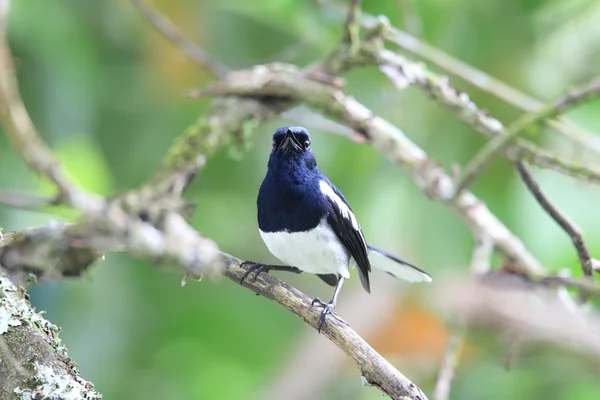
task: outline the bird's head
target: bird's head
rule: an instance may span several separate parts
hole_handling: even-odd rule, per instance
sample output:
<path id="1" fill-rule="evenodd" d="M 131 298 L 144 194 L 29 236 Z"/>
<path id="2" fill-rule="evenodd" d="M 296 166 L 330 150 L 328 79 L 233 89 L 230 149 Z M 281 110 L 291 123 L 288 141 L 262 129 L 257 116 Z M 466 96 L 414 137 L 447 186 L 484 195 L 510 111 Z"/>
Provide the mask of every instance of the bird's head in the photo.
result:
<path id="1" fill-rule="evenodd" d="M 302 127 L 281 127 L 273 134 L 272 149 L 269 162 L 269 167 L 275 167 L 282 164 L 287 164 L 291 165 L 304 166 L 310 169 L 316 168 L 316 162 L 313 154 L 310 148 L 311 144 L 311 139 L 307 130 Z"/>

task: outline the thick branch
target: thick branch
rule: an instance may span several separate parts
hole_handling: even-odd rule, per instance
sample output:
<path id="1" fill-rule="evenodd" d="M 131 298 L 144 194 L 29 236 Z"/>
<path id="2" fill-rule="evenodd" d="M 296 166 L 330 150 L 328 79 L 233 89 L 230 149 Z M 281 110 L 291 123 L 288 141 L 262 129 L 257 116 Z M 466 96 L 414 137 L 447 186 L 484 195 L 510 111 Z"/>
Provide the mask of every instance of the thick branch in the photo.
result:
<path id="1" fill-rule="evenodd" d="M 92 263 L 102 254 L 117 250 L 125 250 L 136 256 L 177 266 L 184 273 L 194 276 L 219 272 L 219 252 L 213 241 L 202 236 L 185 221 L 182 216 L 172 211 L 168 211 L 168 205 L 159 203 L 152 205 L 139 205 L 147 215 L 159 215 L 160 222 L 155 226 L 123 211 L 119 204 L 114 204 L 103 213 L 86 216 L 71 224 L 57 223 L 7 234 L 5 240 L 0 243 L 0 268 L 8 273 L 12 279 L 21 279 L 22 272 L 32 273 L 39 279 L 54 279 L 66 276 L 77 276 L 83 274 Z M 132 206 L 137 205 L 132 200 L 133 194 L 128 194 Z"/>
<path id="2" fill-rule="evenodd" d="M 101 399 L 102 395 L 95 391 L 92 383 L 82 378 L 75 363 L 70 359 L 58 335 L 59 329 L 43 317 L 32 308 L 23 289 L 18 288 L 4 275 L 0 273 L 0 383 L 0 399 L 22 399 L 79 399 L 92 400 Z"/>
<path id="3" fill-rule="evenodd" d="M 350 357 L 360 370 L 362 375 L 369 384 L 377 387 L 393 399 L 415 399 L 426 400 L 427 398 L 423 392 L 389 363 L 344 322 L 332 316 L 328 320 L 320 332 Z M 261 274 L 256 281 L 249 279 L 244 281 L 244 285 L 253 291 L 275 302 L 301 318 L 313 328 L 317 330 L 320 314 L 319 308 L 311 306 L 311 299 L 293 287 L 269 275 Z M 222 274 L 238 284 L 245 270 L 239 267 L 240 260 L 228 255 L 223 255 L 228 264 Z"/>

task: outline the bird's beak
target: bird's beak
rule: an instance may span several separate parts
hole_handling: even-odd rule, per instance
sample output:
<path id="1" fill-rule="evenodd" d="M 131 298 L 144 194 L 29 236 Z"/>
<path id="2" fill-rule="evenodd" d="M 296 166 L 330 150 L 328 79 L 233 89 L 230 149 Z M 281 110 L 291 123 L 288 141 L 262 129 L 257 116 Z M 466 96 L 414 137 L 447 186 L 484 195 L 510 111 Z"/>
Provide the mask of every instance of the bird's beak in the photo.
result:
<path id="1" fill-rule="evenodd" d="M 279 146 L 278 151 L 285 153 L 289 151 L 293 151 L 298 152 L 302 150 L 302 148 L 297 139 L 296 139 L 291 131 L 287 131 L 286 135 Z"/>

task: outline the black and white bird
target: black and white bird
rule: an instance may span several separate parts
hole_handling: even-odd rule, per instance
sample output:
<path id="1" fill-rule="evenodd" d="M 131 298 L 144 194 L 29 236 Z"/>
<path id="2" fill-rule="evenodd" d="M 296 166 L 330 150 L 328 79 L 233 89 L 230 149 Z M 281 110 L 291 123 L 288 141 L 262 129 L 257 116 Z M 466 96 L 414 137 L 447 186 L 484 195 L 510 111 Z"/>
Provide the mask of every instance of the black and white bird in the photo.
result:
<path id="1" fill-rule="evenodd" d="M 240 283 L 254 270 L 256 277 L 260 272 L 272 270 L 313 273 L 335 288 L 332 300 L 326 304 L 316 297 L 313 303 L 323 307 L 319 323 L 319 330 L 335 306 L 338 294 L 345 279 L 350 278 L 349 269 L 356 266 L 363 288 L 370 293 L 369 273 L 373 267 L 410 282 L 427 282 L 432 280 L 427 273 L 407 262 L 367 243 L 352 209 L 342 194 L 319 170 L 311 148 L 311 140 L 308 131 L 301 127 L 282 127 L 273 134 L 272 149 L 268 163 L 268 170 L 260 188 L 257 201 L 259 232 L 269 251 L 287 266 L 280 266 L 246 262 L 250 267 L 245 273 Z"/>

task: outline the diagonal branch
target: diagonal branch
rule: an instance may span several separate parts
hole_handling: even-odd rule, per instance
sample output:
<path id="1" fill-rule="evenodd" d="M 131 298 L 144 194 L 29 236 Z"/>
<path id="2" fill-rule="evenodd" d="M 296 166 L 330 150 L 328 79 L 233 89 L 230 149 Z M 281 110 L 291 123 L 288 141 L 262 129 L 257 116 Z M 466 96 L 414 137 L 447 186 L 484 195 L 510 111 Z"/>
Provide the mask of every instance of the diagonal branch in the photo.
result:
<path id="1" fill-rule="evenodd" d="M 570 237 L 576 249 L 581 267 L 585 276 L 592 277 L 593 273 L 592 259 L 579 228 L 548 199 L 534 179 L 525 162 L 517 161 L 515 166 L 521 178 L 536 200 L 540 205 Z"/>
<path id="2" fill-rule="evenodd" d="M 392 399 L 404 399 L 427 400 L 425 394 L 414 384 L 397 370 L 344 322 L 335 317 L 328 319 L 321 332 L 326 337 L 351 358 L 360 370 L 361 374 L 371 386 L 375 386 Z M 244 282 L 244 286 L 257 293 L 282 306 L 302 319 L 313 328 L 317 329 L 320 315 L 320 311 L 311 305 L 311 301 L 308 297 L 289 285 L 269 275 L 261 274 L 256 281 L 249 280 Z M 228 255 L 223 255 L 230 265 L 223 270 L 223 275 L 238 284 L 245 270 L 239 267 L 240 260 Z"/>
<path id="3" fill-rule="evenodd" d="M 596 77 L 590 82 L 584 86 L 575 90 L 546 107 L 537 112 L 525 115 L 512 124 L 499 135 L 495 137 L 475 155 L 475 157 L 468 163 L 462 176 L 457 184 L 457 193 L 470 185 L 476 177 L 498 157 L 507 150 L 518 137 L 526 133 L 533 134 L 545 123 L 568 110 L 568 109 L 593 100 L 600 96 L 600 78 Z"/>
<path id="4" fill-rule="evenodd" d="M 462 92 L 451 86 L 446 77 L 436 75 L 427 70 L 423 65 L 415 63 L 396 53 L 377 47 L 365 46 L 365 49 L 379 66 L 381 70 L 398 88 L 402 89 L 409 85 L 415 85 L 426 93 L 432 98 L 457 113 L 460 119 L 485 136 L 493 140 L 506 131 L 502 123 L 477 106 L 466 93 Z M 551 169 L 572 177 L 600 184 L 600 166 L 590 167 L 583 165 L 578 162 L 554 155 L 537 147 L 528 141 L 517 138 L 507 152 L 510 159 L 515 160 L 523 159 L 542 168 Z"/>
<path id="5" fill-rule="evenodd" d="M 545 104 L 531 96 L 497 79 L 486 73 L 471 66 L 412 35 L 396 28 L 392 28 L 387 31 L 386 39 L 406 52 L 414 55 L 462 79 L 475 87 L 512 105 L 526 112 L 536 112 L 543 108 Z M 550 125 L 572 141 L 588 149 L 593 149 L 596 153 L 600 153 L 600 140 L 594 135 L 588 132 L 569 119 L 564 117 L 558 121 L 551 121 Z M 366 29 L 370 29 L 381 22 L 379 18 L 363 13 L 362 18 L 362 26 Z M 338 11 L 342 13 L 342 7 L 337 7 Z"/>
<path id="6" fill-rule="evenodd" d="M 45 206 L 52 205 L 56 202 L 54 199 L 39 197 L 38 196 L 26 195 L 18 193 L 14 193 L 0 188 L 0 204 L 7 205 L 16 208 L 30 209 L 34 209 L 39 208 Z"/>
<path id="7" fill-rule="evenodd" d="M 78 191 L 67 179 L 51 151 L 42 140 L 35 127 L 24 105 L 20 95 L 14 72 L 14 65 L 8 44 L 6 40 L 6 29 L 9 6 L 9 0 L 0 0 L 0 121 L 9 139 L 30 168 L 42 174 L 55 184 L 59 192 L 56 200 L 83 210 L 99 210 L 102 206 L 102 200 L 94 196 Z"/>
<path id="8" fill-rule="evenodd" d="M 156 30 L 191 59 L 212 75 L 218 77 L 223 77 L 229 72 L 229 68 L 214 58 L 208 53 L 181 34 L 177 28 L 166 18 L 156 11 L 153 7 L 148 4 L 146 0 L 130 0 L 133 4 Z"/>

